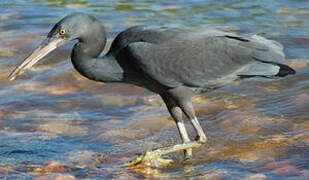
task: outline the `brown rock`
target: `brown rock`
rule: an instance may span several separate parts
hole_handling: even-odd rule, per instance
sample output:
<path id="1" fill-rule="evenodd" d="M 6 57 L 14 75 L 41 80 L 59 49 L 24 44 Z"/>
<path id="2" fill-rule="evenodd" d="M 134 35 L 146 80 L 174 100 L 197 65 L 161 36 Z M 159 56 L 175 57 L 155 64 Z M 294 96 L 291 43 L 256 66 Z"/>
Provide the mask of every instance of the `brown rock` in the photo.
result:
<path id="1" fill-rule="evenodd" d="M 59 162 L 54 161 L 50 161 L 43 165 L 37 166 L 33 166 L 35 167 L 31 166 L 27 167 L 31 172 L 36 173 L 42 174 L 51 173 L 61 173 L 69 171 L 71 171 L 66 165 L 62 164 Z"/>
<path id="2" fill-rule="evenodd" d="M 168 116 L 156 115 L 151 115 L 149 116 L 145 116 L 137 119 L 130 124 L 130 128 L 147 130 L 148 131 L 163 131 L 175 126 L 175 122 Z"/>
<path id="3" fill-rule="evenodd" d="M 136 177 L 131 174 L 128 174 L 130 173 L 123 171 L 121 171 L 117 173 L 117 179 L 135 179 Z"/>
<path id="4" fill-rule="evenodd" d="M 16 52 L 17 50 L 11 47 L 0 47 L 0 57 L 6 57 L 13 56 Z"/>
<path id="5" fill-rule="evenodd" d="M 67 85 L 68 86 L 64 85 L 63 86 L 59 86 L 51 88 L 49 88 L 47 93 L 49 94 L 56 95 L 60 95 L 72 93 L 78 91 L 78 89 L 74 87 Z"/>
<path id="6" fill-rule="evenodd" d="M 205 115 L 212 114 L 216 114 L 222 111 L 223 109 L 219 107 L 212 106 L 210 107 L 195 107 L 195 111 L 197 115 Z"/>
<path id="7" fill-rule="evenodd" d="M 46 166 L 43 168 L 48 172 L 63 172 L 67 171 L 67 167 L 59 162 L 53 161 L 49 162 L 48 162 Z"/>
<path id="8" fill-rule="evenodd" d="M 42 89 L 46 88 L 46 85 L 43 83 L 38 81 L 30 80 L 28 81 L 26 82 L 28 83 L 23 83 L 19 85 L 17 91 L 19 92 L 17 93 L 22 93 L 26 91 L 37 91 L 38 89 Z"/>
<path id="9" fill-rule="evenodd" d="M 268 158 L 265 153 L 257 151 L 252 150 L 254 151 L 243 152 L 245 153 L 240 153 L 233 157 L 239 159 L 242 163 L 246 164 L 247 163 L 256 161 L 262 159 L 268 159 Z"/>
<path id="10" fill-rule="evenodd" d="M 6 71 L 7 72 L 1 72 L 0 75 L 0 80 L 4 80 L 7 79 L 8 75 L 9 77 L 10 72 Z"/>
<path id="11" fill-rule="evenodd" d="M 74 176 L 66 174 L 58 174 L 52 173 L 54 174 L 50 174 L 41 176 L 35 178 L 35 180 L 75 180 L 76 178 Z"/>
<path id="12" fill-rule="evenodd" d="M 290 161 L 282 161 L 278 162 L 273 162 L 266 165 L 267 168 L 274 170 L 275 173 L 279 175 L 289 176 L 290 175 L 300 174 L 301 173 L 299 169 L 292 165 Z"/>
<path id="13" fill-rule="evenodd" d="M 112 143 L 126 142 L 128 140 L 130 140 L 142 138 L 148 135 L 150 133 L 147 133 L 147 132 L 135 129 L 117 128 L 113 128 L 115 129 L 105 130 L 103 134 L 102 134 L 99 136 L 105 139 L 106 139 Z"/>
<path id="14" fill-rule="evenodd" d="M 62 174 L 58 175 L 55 179 L 56 180 L 75 180 L 76 178 L 74 176 L 66 174 Z"/>
<path id="15" fill-rule="evenodd" d="M 263 180 L 267 179 L 267 176 L 263 174 L 253 174 L 255 175 L 251 175 L 243 179 L 244 180 Z"/>
<path id="16" fill-rule="evenodd" d="M 84 128 L 78 126 L 74 126 L 58 122 L 49 122 L 51 123 L 44 124 L 39 126 L 37 129 L 39 131 L 54 133 L 59 134 L 66 134 L 70 135 L 81 134 L 87 134 L 88 130 Z"/>
<path id="17" fill-rule="evenodd" d="M 135 99 L 131 99 L 125 98 L 126 97 L 118 94 L 114 94 L 106 93 L 104 94 L 97 94 L 95 95 L 101 98 L 102 98 L 102 102 L 105 106 L 109 106 L 118 107 L 126 105 L 131 105 L 136 103 L 136 101 Z"/>
<path id="18" fill-rule="evenodd" d="M 155 95 L 151 95 L 143 97 L 144 104 L 145 103 L 150 104 L 152 106 L 163 106 L 164 104 L 164 103 L 160 97 L 161 96 Z"/>

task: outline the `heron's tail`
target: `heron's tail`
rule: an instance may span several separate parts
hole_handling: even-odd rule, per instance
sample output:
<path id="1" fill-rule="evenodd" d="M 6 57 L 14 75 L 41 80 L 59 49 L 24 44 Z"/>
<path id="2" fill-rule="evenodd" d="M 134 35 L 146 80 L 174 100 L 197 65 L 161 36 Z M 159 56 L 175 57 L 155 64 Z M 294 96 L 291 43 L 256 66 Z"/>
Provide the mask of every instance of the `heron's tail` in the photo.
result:
<path id="1" fill-rule="evenodd" d="M 243 78 L 247 78 L 256 76 L 267 77 L 283 77 L 291 74 L 295 74 L 296 72 L 295 70 L 288 66 L 287 65 L 275 62 L 259 60 L 260 59 L 254 59 L 257 60 L 253 62 L 244 68 L 239 74 L 240 77 Z"/>
<path id="2" fill-rule="evenodd" d="M 280 67 L 279 72 L 274 76 L 283 77 L 291 74 L 295 74 L 296 72 L 295 70 L 288 66 L 283 64 L 276 63 L 275 65 L 279 66 Z"/>

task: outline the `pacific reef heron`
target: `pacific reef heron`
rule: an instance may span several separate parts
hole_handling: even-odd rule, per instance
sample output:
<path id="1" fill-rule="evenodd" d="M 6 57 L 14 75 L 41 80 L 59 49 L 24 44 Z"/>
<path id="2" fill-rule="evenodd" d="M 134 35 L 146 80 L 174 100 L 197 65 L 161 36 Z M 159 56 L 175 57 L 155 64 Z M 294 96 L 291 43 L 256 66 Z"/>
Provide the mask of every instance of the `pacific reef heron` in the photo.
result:
<path id="1" fill-rule="evenodd" d="M 183 150 L 185 158 L 190 158 L 192 154 L 192 148 L 197 147 L 206 142 L 207 138 L 195 114 L 191 99 L 197 94 L 215 89 L 237 80 L 259 76 L 267 78 L 282 77 L 296 72 L 286 65 L 280 63 L 285 59 L 282 46 L 277 42 L 259 36 L 239 35 L 206 27 L 197 29 L 181 27 L 155 26 L 134 26 L 118 34 L 112 43 L 110 49 L 102 59 L 98 57 L 106 45 L 106 34 L 103 26 L 95 17 L 81 13 L 73 13 L 60 20 L 48 34 L 46 39 L 10 74 L 9 79 L 11 80 L 31 67 L 53 50 L 71 40 L 78 40 L 71 53 L 71 60 L 76 70 L 81 74 L 91 80 L 105 82 L 119 82 L 133 84 L 147 89 L 161 96 L 170 114 L 175 121 L 183 143 L 147 152 L 142 156 L 126 165 L 135 165 L 155 157 L 159 159 L 154 165 L 162 164 L 171 162 L 160 158 L 162 154 Z M 183 120 L 183 114 L 190 120 L 198 136 L 195 141 L 191 141 L 185 127 Z"/>

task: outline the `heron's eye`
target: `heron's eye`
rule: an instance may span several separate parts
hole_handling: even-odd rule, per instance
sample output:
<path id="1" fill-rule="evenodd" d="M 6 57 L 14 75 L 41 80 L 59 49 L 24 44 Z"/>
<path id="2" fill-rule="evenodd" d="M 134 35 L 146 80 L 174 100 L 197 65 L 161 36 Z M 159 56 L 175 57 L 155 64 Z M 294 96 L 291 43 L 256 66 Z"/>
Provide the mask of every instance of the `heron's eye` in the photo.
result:
<path id="1" fill-rule="evenodd" d="M 66 30 L 64 29 L 60 29 L 59 34 L 60 35 L 65 35 L 66 34 Z"/>

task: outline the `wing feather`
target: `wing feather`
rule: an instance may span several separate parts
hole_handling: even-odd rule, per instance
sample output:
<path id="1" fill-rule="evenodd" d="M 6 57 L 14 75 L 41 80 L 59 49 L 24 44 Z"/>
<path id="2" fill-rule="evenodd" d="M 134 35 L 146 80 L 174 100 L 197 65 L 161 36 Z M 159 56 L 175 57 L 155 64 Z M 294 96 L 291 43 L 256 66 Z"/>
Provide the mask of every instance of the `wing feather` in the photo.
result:
<path id="1" fill-rule="evenodd" d="M 256 75 L 265 76 L 274 75 L 279 72 L 275 64 L 266 62 L 278 62 L 285 58 L 281 48 L 278 44 L 264 38 L 250 37 L 245 37 L 228 34 L 229 35 L 211 36 L 197 33 L 181 34 L 172 38 L 167 41 L 155 42 L 137 42 L 129 43 L 123 50 L 129 61 L 145 75 L 150 77 L 154 80 L 168 87 L 177 87 L 182 85 L 194 87 L 198 87 L 207 86 L 208 83 L 227 77 L 232 77 L 227 81 L 231 81 L 237 78 L 237 75 Z"/>

